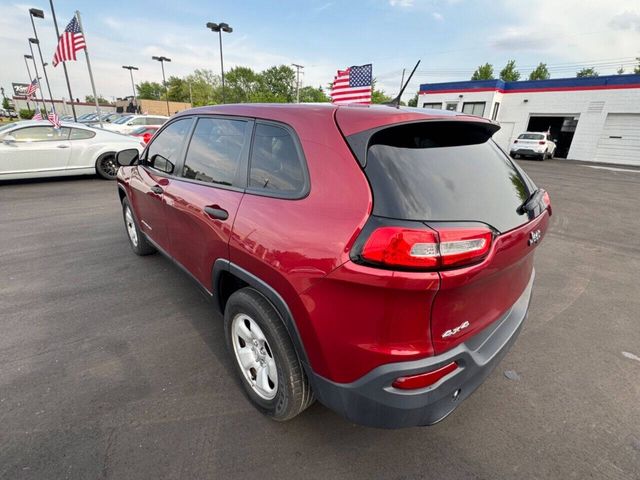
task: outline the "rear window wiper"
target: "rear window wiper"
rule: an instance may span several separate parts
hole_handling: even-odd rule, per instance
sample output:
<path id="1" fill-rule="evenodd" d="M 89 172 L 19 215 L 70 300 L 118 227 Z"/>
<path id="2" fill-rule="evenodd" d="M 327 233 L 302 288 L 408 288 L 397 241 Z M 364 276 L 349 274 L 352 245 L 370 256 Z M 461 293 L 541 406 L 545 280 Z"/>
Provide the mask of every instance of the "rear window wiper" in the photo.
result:
<path id="1" fill-rule="evenodd" d="M 528 213 L 536 213 L 536 207 L 539 207 L 543 200 L 544 190 L 539 188 L 532 192 L 526 200 L 518 207 L 517 211 L 519 214 Z"/>

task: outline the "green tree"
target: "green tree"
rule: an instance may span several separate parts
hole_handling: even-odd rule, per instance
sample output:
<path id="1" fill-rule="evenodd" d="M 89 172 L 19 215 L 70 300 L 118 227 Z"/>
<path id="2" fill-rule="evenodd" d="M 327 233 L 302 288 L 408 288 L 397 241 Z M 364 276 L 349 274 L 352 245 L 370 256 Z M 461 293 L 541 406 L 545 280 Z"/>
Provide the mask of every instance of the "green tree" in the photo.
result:
<path id="1" fill-rule="evenodd" d="M 515 60 L 509 60 L 505 66 L 500 72 L 500 79 L 504 81 L 516 81 L 520 79 L 521 74 L 516 69 L 516 64 Z"/>
<path id="2" fill-rule="evenodd" d="M 372 81 L 372 100 L 371 100 L 373 104 L 382 104 L 390 102 L 393 100 L 391 97 L 387 96 L 385 92 L 376 88 L 377 80 L 374 78 Z"/>
<path id="3" fill-rule="evenodd" d="M 625 71 L 623 67 L 622 66 L 615 72 L 619 75 L 624 74 Z"/>
<path id="4" fill-rule="evenodd" d="M 529 80 L 545 80 L 551 78 L 547 67 L 545 63 L 540 62 L 538 66 L 531 72 L 529 76 Z"/>
<path id="5" fill-rule="evenodd" d="M 3 97 L 2 107 L 4 110 L 8 110 L 10 109 L 10 105 L 9 100 L 6 96 L 4 99 Z"/>
<path id="6" fill-rule="evenodd" d="M 101 95 L 99 93 L 98 98 L 98 103 L 101 104 L 109 104 L 112 102 L 110 102 L 105 98 Z M 86 95 L 85 98 L 85 102 L 90 103 L 95 103 L 94 96 L 92 95 Z"/>
<path id="7" fill-rule="evenodd" d="M 417 107 L 418 99 L 418 93 L 416 93 L 408 102 L 408 106 L 411 107 Z"/>
<path id="8" fill-rule="evenodd" d="M 486 64 L 479 66 L 472 75 L 471 80 L 489 80 L 494 79 L 494 75 L 493 66 L 487 62 Z"/>
<path id="9" fill-rule="evenodd" d="M 175 76 L 171 76 L 167 81 L 167 93 L 169 101 L 184 102 L 189 102 L 189 84 L 185 80 Z M 164 98 L 164 95 L 161 96 Z"/>
<path id="10" fill-rule="evenodd" d="M 187 93 L 191 87 L 191 95 L 193 99 L 193 106 L 199 106 L 220 103 L 222 99 L 221 84 L 220 75 L 214 74 L 212 70 L 196 69 L 193 73 L 184 78 Z"/>
<path id="11" fill-rule="evenodd" d="M 577 78 L 590 77 L 598 77 L 599 75 L 597 71 L 594 68 L 590 67 L 586 67 L 577 72 L 576 75 Z"/>
<path id="12" fill-rule="evenodd" d="M 640 74 L 640 57 L 636 57 L 637 62 L 638 60 L 638 65 L 634 67 L 634 74 Z"/>
<path id="13" fill-rule="evenodd" d="M 274 66 L 258 74 L 259 82 L 257 101 L 264 102 L 289 103 L 295 101 L 295 94 L 296 78 L 295 71 L 290 67 L 286 65 Z"/>
<path id="14" fill-rule="evenodd" d="M 326 95 L 321 86 L 317 87 L 306 86 L 299 89 L 300 103 L 310 103 L 329 102 L 330 98 Z"/>
<path id="15" fill-rule="evenodd" d="M 141 99 L 159 100 L 164 92 L 164 88 L 162 84 L 155 82 L 144 81 L 135 86 L 138 93 L 138 97 Z"/>
<path id="16" fill-rule="evenodd" d="M 233 67 L 225 76 L 225 101 L 228 103 L 243 103 L 258 102 L 260 97 L 259 93 L 261 80 L 260 75 L 248 67 Z"/>

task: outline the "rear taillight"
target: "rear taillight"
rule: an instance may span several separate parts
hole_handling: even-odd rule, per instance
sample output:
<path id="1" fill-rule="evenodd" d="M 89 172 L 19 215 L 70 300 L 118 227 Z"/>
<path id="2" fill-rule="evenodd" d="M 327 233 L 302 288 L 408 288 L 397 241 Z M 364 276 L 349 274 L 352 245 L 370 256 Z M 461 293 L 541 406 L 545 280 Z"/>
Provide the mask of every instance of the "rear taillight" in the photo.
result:
<path id="1" fill-rule="evenodd" d="M 399 389 L 409 390 L 423 388 L 433 385 L 446 376 L 455 371 L 458 367 L 457 362 L 452 362 L 436 370 L 431 371 L 409 376 L 399 377 L 392 384 L 392 386 Z"/>
<path id="2" fill-rule="evenodd" d="M 549 214 L 551 217 L 552 213 L 552 208 L 551 204 L 550 197 L 547 191 L 545 189 L 543 196 L 543 201 L 545 205 L 545 208 L 548 209 Z"/>
<path id="3" fill-rule="evenodd" d="M 461 228 L 413 229 L 404 227 L 384 226 L 375 229 L 366 240 L 358 257 L 368 263 L 374 263 L 389 267 L 395 267 L 425 270 L 435 270 L 441 268 L 457 267 L 479 262 L 488 254 L 493 236 L 492 232 L 487 228 Z"/>
<path id="4" fill-rule="evenodd" d="M 539 141 L 538 144 L 540 145 L 544 145 L 547 143 L 544 141 Z"/>

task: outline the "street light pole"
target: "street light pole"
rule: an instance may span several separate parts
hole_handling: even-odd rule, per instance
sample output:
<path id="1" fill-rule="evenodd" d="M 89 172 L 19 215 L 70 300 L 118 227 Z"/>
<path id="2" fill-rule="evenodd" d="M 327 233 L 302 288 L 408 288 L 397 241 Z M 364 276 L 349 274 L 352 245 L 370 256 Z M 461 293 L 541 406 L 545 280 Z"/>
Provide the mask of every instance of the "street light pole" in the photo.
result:
<path id="1" fill-rule="evenodd" d="M 129 70 L 130 74 L 133 92 L 134 98 L 134 104 L 136 108 L 136 112 L 138 108 L 136 91 L 132 72 L 134 70 L 139 70 L 137 67 L 133 66 L 122 66 L 123 69 L 125 69 Z"/>
<path id="2" fill-rule="evenodd" d="M 40 94 L 43 107 L 44 111 L 45 111 L 45 115 L 49 115 L 45 104 L 44 97 L 40 83 L 40 79 L 37 67 L 36 61 L 33 50 L 32 45 L 34 39 L 29 38 L 29 45 L 31 53 L 30 57 L 33 61 L 34 70 L 35 74 L 35 77 L 38 83 L 38 89 L 40 90 Z"/>
<path id="3" fill-rule="evenodd" d="M 167 108 L 167 115 L 170 116 L 169 102 L 168 97 L 168 89 L 165 76 L 164 66 L 164 62 L 171 62 L 171 59 L 163 56 L 152 56 L 152 59 L 155 60 L 159 61 L 161 63 L 163 79 L 163 83 L 165 87 L 165 96 Z"/>
<path id="4" fill-rule="evenodd" d="M 29 9 L 31 21 L 34 33 L 35 39 L 31 39 L 36 41 L 34 42 L 37 46 L 40 58 L 47 87 L 49 95 L 51 106 L 53 111 L 55 111 L 55 107 L 46 69 L 46 65 L 43 59 L 40 44 L 35 25 L 34 17 L 44 19 L 44 14 L 43 10 L 33 8 Z"/>
<path id="5" fill-rule="evenodd" d="M 223 57 L 222 36 L 222 32 L 231 33 L 233 32 L 233 28 L 226 23 L 221 23 L 217 24 L 212 22 L 208 22 L 205 26 L 213 32 L 219 33 L 219 43 L 220 51 L 221 69 L 222 91 L 222 103 L 225 103 L 225 93 L 224 70 Z"/>

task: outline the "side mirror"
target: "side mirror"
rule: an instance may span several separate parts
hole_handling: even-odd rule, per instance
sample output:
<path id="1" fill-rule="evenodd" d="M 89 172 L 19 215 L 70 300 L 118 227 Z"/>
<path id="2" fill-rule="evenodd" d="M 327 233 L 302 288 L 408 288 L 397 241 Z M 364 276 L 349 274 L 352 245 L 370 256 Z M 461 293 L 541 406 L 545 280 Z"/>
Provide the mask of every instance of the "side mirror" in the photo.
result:
<path id="1" fill-rule="evenodd" d="M 3 143 L 8 144 L 12 144 L 16 142 L 16 140 L 14 136 L 10 135 L 5 135 L 3 139 Z"/>
<path id="2" fill-rule="evenodd" d="M 133 126 L 134 125 L 133 122 L 129 122 L 128 121 L 127 126 Z"/>
<path id="3" fill-rule="evenodd" d="M 139 157 L 139 153 L 137 149 L 128 149 L 118 152 L 116 155 L 116 159 L 117 163 L 121 166 L 129 166 L 133 164 L 138 161 Z"/>

